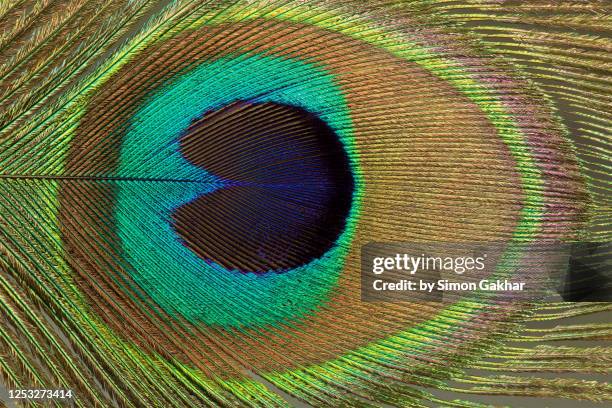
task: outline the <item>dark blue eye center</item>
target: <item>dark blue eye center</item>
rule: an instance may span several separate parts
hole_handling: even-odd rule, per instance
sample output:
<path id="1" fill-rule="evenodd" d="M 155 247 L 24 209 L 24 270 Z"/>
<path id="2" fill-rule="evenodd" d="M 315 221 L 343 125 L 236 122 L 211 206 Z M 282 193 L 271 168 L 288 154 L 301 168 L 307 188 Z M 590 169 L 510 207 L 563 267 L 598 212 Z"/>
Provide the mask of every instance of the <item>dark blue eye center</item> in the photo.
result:
<path id="1" fill-rule="evenodd" d="M 306 264 L 321 256 L 331 248 L 344 229 L 351 205 L 354 182 L 347 153 L 335 132 L 322 120 L 315 115 L 297 107 L 273 103 L 255 103 L 240 101 L 214 111 L 208 112 L 190 126 L 180 139 L 181 152 L 188 161 L 224 180 L 225 187 L 203 195 L 177 209 L 173 214 L 173 226 L 186 246 L 203 259 L 233 270 L 258 273 L 281 272 Z"/>

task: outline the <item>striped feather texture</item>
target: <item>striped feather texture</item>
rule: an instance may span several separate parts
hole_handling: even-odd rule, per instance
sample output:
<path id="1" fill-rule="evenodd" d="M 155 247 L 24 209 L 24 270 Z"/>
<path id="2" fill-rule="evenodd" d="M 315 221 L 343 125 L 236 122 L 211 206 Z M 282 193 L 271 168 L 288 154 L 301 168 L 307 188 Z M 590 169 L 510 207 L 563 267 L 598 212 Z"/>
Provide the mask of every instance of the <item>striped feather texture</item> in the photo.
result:
<path id="1" fill-rule="evenodd" d="M 363 407 L 488 406 L 511 396 L 542 399 L 539 406 L 578 406 L 579 402 L 609 403 L 612 393 L 606 378 L 611 366 L 609 302 L 500 303 L 484 297 L 450 303 L 363 303 L 360 290 L 361 246 L 370 242 L 610 242 L 610 150 L 610 49 L 611 17 L 609 1 L 497 0 L 332 1 L 262 0 L 4 0 L 0 6 L 0 379 L 6 388 L 72 389 L 75 407 Z M 66 401 L 12 401 L 19 406 L 65 406 Z M 602 261 L 588 257 L 580 260 L 601 269 Z"/>

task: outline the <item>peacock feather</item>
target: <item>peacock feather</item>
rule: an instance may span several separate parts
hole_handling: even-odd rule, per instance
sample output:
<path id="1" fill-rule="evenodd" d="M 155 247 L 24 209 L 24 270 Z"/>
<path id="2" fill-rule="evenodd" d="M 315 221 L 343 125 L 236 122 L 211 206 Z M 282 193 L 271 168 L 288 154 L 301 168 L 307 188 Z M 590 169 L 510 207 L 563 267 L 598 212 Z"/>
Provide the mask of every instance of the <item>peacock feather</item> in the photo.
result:
<path id="1" fill-rule="evenodd" d="M 578 406 L 578 401 L 611 401 L 612 391 L 605 377 L 611 367 L 609 304 L 593 302 L 499 302 L 483 295 L 450 303 L 363 302 L 360 291 L 361 247 L 371 242 L 610 242 L 610 237 L 611 17 L 609 1 L 499 0 L 310 0 L 0 0 L 0 380 L 6 389 L 73 389 L 71 403 L 78 407 L 318 406 L 323 407 L 443 406 L 466 407 L 523 403 L 531 397 L 541 397 L 540 406 Z M 62 400 L 10 400 L 7 406 L 65 406 Z M 603 261 L 586 258 L 594 268 Z"/>

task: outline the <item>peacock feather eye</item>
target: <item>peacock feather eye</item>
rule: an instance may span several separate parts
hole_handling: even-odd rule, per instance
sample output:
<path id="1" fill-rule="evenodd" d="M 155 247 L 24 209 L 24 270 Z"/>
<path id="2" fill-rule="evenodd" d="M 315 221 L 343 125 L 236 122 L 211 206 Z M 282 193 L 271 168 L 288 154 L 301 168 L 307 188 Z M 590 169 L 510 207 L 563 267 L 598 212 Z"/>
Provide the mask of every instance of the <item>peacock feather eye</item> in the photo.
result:
<path id="1" fill-rule="evenodd" d="M 373 243 L 495 243 L 508 250 L 488 260 L 499 277 L 508 277 L 529 260 L 523 245 L 592 242 L 597 251 L 572 252 L 568 269 L 604 277 L 600 286 L 609 288 L 610 128 L 610 11 L 604 2 L 504 1 L 296 1 L 11 0 L 0 4 L 0 306 L 0 382 L 7 389 L 71 390 L 77 407 L 402 406 L 483 406 L 500 403 L 489 395 L 604 401 L 612 399 L 608 383 L 584 375 L 609 371 L 609 347 L 593 342 L 610 338 L 610 327 L 595 320 L 610 311 L 609 303 L 506 301 L 480 292 L 446 302 L 416 300 L 372 302 L 363 297 L 364 248 Z M 536 283 L 549 278 L 547 272 L 530 266 L 527 273 Z M 565 323 L 566 318 L 584 319 L 581 324 Z"/>

